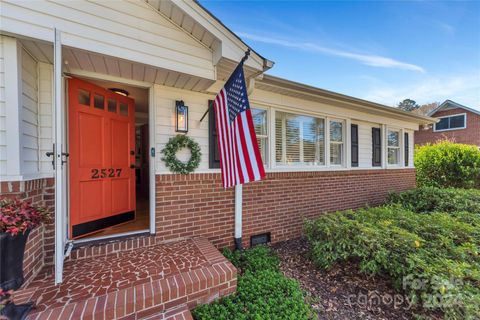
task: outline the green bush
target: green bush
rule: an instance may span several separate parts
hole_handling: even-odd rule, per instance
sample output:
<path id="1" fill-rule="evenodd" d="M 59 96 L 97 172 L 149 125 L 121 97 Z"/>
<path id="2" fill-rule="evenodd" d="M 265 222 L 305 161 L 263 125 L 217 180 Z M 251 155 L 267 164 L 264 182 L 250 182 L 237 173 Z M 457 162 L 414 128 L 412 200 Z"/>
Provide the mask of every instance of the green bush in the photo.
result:
<path id="1" fill-rule="evenodd" d="M 239 271 L 236 293 L 208 305 L 201 305 L 192 312 L 195 319 L 257 320 L 264 319 L 311 319 L 311 308 L 305 303 L 303 293 L 296 281 L 285 277 L 279 270 L 279 259 L 267 246 L 258 246 L 242 252 L 236 251 L 224 250 L 223 254 L 236 266 Z"/>
<path id="2" fill-rule="evenodd" d="M 420 303 L 425 309 L 441 309 L 448 319 L 474 319 L 480 315 L 480 215 L 468 212 L 457 212 L 453 215 L 448 213 L 417 214 L 400 206 L 390 206 L 351 211 L 337 212 L 306 223 L 305 232 L 311 247 L 312 258 L 320 267 L 328 268 L 336 263 L 349 260 L 358 262 L 361 271 L 369 274 L 388 276 L 399 291 L 403 291 L 413 303 Z"/>
<path id="3" fill-rule="evenodd" d="M 446 141 L 443 141 L 433 145 L 429 144 L 422 146 L 416 148 L 414 161 L 417 172 L 417 186 L 451 187 L 464 188 L 471 188 L 480 187 L 480 151 L 477 146 L 472 145 L 458 144 Z"/>
<path id="4" fill-rule="evenodd" d="M 441 188 L 432 187 L 419 187 L 421 188 L 414 189 L 399 193 L 393 193 L 389 195 L 389 202 L 402 205 L 404 208 L 409 209 L 418 213 L 426 213 L 435 211 L 453 213 L 460 211 L 465 211 L 480 214 L 480 190 L 476 189 Z"/>

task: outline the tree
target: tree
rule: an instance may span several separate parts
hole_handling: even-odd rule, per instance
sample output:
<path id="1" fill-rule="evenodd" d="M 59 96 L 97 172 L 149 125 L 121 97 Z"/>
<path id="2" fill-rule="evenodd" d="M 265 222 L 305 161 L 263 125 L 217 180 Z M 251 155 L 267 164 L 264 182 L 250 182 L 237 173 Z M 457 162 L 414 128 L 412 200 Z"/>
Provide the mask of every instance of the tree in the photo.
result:
<path id="1" fill-rule="evenodd" d="M 408 99 L 406 99 L 404 100 L 398 104 L 398 108 L 403 110 L 406 111 L 410 112 L 419 108 L 420 107 L 414 100 Z"/>
<path id="2" fill-rule="evenodd" d="M 423 115 L 427 115 L 430 112 L 437 108 L 440 104 L 439 102 L 434 102 L 422 105 L 417 109 L 412 112 Z"/>

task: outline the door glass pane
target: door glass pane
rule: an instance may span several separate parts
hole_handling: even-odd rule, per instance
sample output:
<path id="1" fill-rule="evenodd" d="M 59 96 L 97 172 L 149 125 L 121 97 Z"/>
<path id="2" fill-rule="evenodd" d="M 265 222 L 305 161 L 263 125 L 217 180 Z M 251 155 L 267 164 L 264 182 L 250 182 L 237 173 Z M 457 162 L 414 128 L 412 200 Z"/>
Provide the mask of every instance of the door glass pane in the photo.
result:
<path id="1" fill-rule="evenodd" d="M 108 99 L 108 111 L 111 112 L 116 113 L 116 109 L 117 101 L 115 99 L 109 98 Z"/>
<path id="2" fill-rule="evenodd" d="M 82 89 L 78 89 L 78 103 L 83 105 L 90 106 L 90 92 Z"/>
<path id="3" fill-rule="evenodd" d="M 94 96 L 94 107 L 98 109 L 104 109 L 104 96 L 96 94 Z"/>
<path id="4" fill-rule="evenodd" d="M 128 104 L 123 102 L 120 102 L 120 114 L 128 116 Z"/>

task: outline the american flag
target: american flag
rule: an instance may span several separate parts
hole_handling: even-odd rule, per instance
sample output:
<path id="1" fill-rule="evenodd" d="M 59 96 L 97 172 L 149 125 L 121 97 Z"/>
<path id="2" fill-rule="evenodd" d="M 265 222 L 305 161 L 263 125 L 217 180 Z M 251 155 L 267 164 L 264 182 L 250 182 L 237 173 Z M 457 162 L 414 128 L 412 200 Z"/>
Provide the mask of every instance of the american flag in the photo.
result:
<path id="1" fill-rule="evenodd" d="M 220 155 L 220 160 L 223 184 L 224 188 L 259 180 L 265 177 L 265 171 L 258 146 L 251 112 L 247 95 L 247 91 L 243 69 L 243 62 L 241 62 L 235 70 L 215 99 L 214 106 L 217 129 L 217 136 Z"/>

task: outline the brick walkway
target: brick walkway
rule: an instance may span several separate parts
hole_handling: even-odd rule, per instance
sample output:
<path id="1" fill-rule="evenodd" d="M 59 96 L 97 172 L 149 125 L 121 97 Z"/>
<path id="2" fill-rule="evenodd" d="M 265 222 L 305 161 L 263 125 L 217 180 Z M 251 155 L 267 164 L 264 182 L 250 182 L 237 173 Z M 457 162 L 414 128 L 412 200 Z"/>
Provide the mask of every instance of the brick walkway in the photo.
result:
<path id="1" fill-rule="evenodd" d="M 64 282 L 54 287 L 53 269 L 49 268 L 42 271 L 26 288 L 15 293 L 15 302 L 36 301 L 36 309 L 29 315 L 28 319 L 117 319 L 125 318 L 138 319 L 163 313 L 167 314 L 168 310 L 186 305 L 191 309 L 199 303 L 206 303 L 218 297 L 234 292 L 236 287 L 236 270 L 206 239 L 195 239 L 166 244 L 156 244 L 144 247 L 117 252 L 101 256 L 66 261 L 64 268 Z"/>

